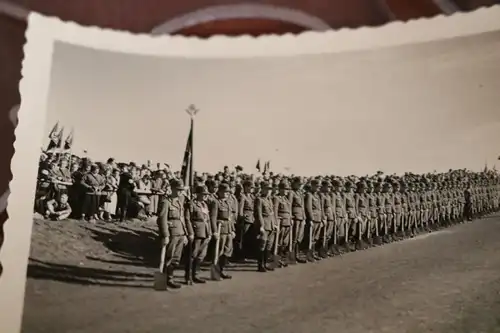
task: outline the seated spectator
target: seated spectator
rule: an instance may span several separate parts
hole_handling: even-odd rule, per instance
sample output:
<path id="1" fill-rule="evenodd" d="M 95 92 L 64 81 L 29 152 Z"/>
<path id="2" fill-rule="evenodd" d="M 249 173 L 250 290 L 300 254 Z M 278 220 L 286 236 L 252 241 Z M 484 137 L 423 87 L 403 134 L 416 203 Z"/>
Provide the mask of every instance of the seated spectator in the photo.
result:
<path id="1" fill-rule="evenodd" d="M 59 221 L 67 219 L 70 215 L 72 211 L 70 204 L 68 202 L 68 194 L 62 194 L 59 198 L 59 200 L 55 199 L 52 199 L 46 202 L 46 210 L 44 216 L 47 220 L 48 219 L 55 221 Z"/>

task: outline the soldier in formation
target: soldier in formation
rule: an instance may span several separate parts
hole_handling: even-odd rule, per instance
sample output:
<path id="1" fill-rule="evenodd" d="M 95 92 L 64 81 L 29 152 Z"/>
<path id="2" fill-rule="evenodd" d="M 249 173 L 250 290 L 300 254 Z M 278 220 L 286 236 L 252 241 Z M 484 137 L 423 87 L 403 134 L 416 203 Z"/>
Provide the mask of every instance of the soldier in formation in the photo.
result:
<path id="1" fill-rule="evenodd" d="M 181 262 L 184 246 L 192 246 L 190 253 L 190 275 L 185 278 L 196 283 L 205 283 L 206 279 L 200 277 L 200 269 L 205 259 L 211 259 L 207 252 L 217 256 L 218 268 L 222 280 L 231 278 L 226 271 L 230 260 L 250 262 L 251 257 L 257 259 L 256 270 L 263 273 L 298 263 L 302 264 L 407 238 L 481 217 L 499 210 L 500 198 L 499 178 L 482 174 L 442 177 L 410 175 L 402 177 L 372 177 L 360 178 L 320 177 L 304 180 L 299 177 L 288 177 L 280 176 L 258 180 L 248 177 L 238 181 L 210 178 L 195 187 L 191 198 L 185 194 L 184 184 L 176 179 L 170 183 L 170 191 L 159 203 L 158 225 L 162 244 L 167 247 L 165 268 L 169 287 L 178 289 L 180 285 L 173 280 L 173 271 Z"/>

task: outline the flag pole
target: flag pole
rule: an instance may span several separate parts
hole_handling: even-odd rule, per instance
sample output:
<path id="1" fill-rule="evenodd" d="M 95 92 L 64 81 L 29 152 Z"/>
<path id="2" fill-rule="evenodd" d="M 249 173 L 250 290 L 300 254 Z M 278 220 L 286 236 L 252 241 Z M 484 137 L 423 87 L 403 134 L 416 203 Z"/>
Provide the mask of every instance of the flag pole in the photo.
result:
<path id="1" fill-rule="evenodd" d="M 188 201 L 190 213 L 190 217 L 193 216 L 193 206 L 192 204 L 194 192 L 194 139 L 194 121 L 196 114 L 200 111 L 192 104 L 186 109 L 186 113 L 190 116 L 190 137 L 187 139 L 190 140 L 190 145 L 191 153 L 189 157 L 189 165 L 186 171 L 189 173 L 187 179 L 189 183 L 189 190 Z M 192 275 L 192 266 L 193 262 L 192 257 L 193 245 L 191 241 L 188 241 L 186 255 L 187 253 L 185 272 L 185 276 L 186 284 L 190 285 L 193 284 Z"/>
<path id="2" fill-rule="evenodd" d="M 63 139 L 64 133 L 64 128 L 63 126 L 59 135 L 60 139 L 59 140 L 59 152 L 57 160 L 57 164 L 59 165 L 61 161 L 62 156 L 64 149 L 65 140 Z"/>
<path id="3" fill-rule="evenodd" d="M 72 128 L 70 134 L 66 140 L 65 146 L 67 143 L 69 143 L 69 170 L 71 171 L 72 164 L 73 160 L 72 149 L 74 137 L 74 128 Z M 68 141 L 69 138 L 71 138 L 71 142 L 69 142 Z"/>
<path id="4" fill-rule="evenodd" d="M 194 186 L 193 184 L 194 182 L 193 176 L 194 172 L 193 163 L 194 165 L 194 121 L 196 114 L 200 111 L 194 105 L 190 105 L 186 110 L 186 112 L 190 117 L 190 121 L 191 141 L 191 145 L 190 166 L 187 172 L 189 172 L 189 176 L 188 178 L 190 190 L 190 194 L 193 194 Z"/>

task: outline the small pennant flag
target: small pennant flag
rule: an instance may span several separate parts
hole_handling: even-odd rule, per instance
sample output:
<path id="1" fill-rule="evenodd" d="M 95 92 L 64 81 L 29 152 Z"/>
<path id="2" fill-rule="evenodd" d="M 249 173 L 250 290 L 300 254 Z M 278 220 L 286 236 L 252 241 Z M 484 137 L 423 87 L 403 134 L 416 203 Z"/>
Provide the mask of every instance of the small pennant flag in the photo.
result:
<path id="1" fill-rule="evenodd" d="M 70 133 L 66 139 L 65 141 L 64 148 L 66 150 L 70 150 L 72 148 L 74 137 L 74 130 L 72 129 Z"/>
<path id="2" fill-rule="evenodd" d="M 59 122 L 56 122 L 49 134 L 48 137 L 50 140 L 46 150 L 50 150 L 55 148 L 59 146 Z"/>
<path id="3" fill-rule="evenodd" d="M 265 162 L 264 169 L 264 173 L 266 173 L 270 171 L 270 161 L 266 161 L 268 162 Z"/>
<path id="4" fill-rule="evenodd" d="M 260 159 L 257 161 L 256 168 L 259 172 L 261 172 L 261 168 Z"/>
<path id="5" fill-rule="evenodd" d="M 47 148 L 48 152 L 50 150 L 52 150 L 55 148 L 61 149 L 62 147 L 64 131 L 64 127 L 63 126 L 59 132 L 60 133 L 56 133 L 52 134 L 52 137 L 50 142 Z"/>

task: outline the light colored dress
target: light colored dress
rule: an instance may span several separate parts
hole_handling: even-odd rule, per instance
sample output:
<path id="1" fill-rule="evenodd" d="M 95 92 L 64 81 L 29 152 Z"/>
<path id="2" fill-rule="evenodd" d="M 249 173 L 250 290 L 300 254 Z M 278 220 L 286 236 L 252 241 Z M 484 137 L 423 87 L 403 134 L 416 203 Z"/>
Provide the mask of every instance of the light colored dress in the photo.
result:
<path id="1" fill-rule="evenodd" d="M 107 176 L 107 183 L 108 187 L 112 189 L 114 191 L 110 194 L 109 198 L 109 202 L 105 202 L 104 206 L 104 210 L 111 215 L 116 215 L 117 200 L 117 196 L 116 191 L 118 188 L 119 179 L 113 176 L 109 176 L 108 178 Z"/>

